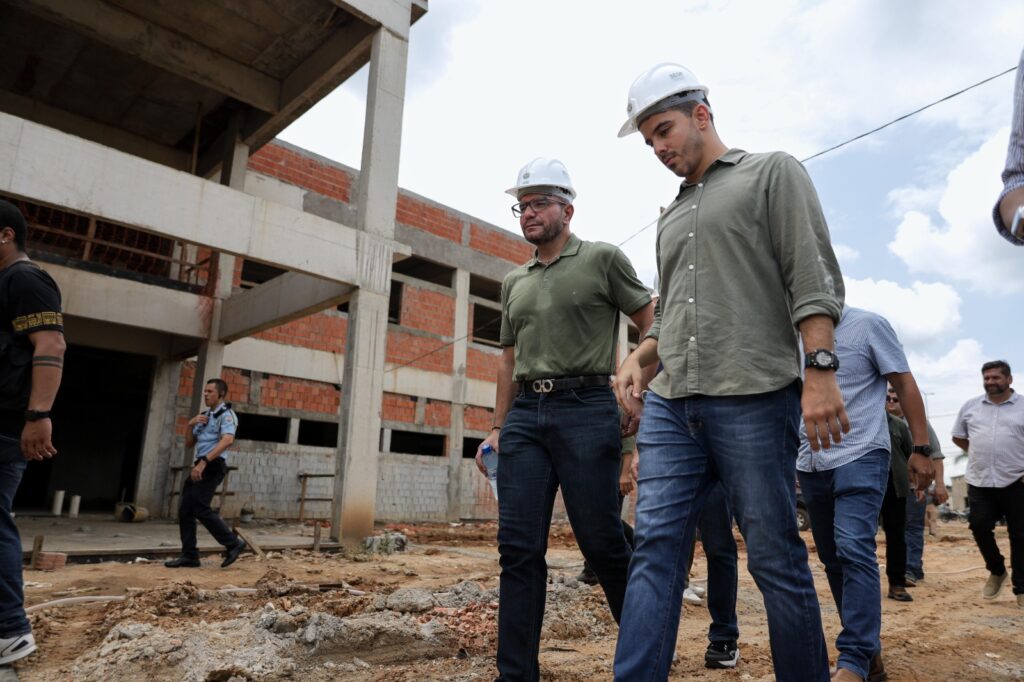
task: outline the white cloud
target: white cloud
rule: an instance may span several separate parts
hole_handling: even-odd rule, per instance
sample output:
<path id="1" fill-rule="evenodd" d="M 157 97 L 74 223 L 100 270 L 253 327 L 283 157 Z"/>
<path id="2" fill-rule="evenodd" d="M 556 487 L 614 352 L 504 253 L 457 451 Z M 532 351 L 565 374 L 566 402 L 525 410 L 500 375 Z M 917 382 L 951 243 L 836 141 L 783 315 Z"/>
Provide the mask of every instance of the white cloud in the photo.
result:
<path id="1" fill-rule="evenodd" d="M 944 339 L 957 330 L 961 321 L 960 309 L 961 299 L 955 289 L 947 284 L 915 282 L 908 288 L 891 281 L 868 279 L 860 280 L 844 276 L 847 304 L 881 314 L 890 322 L 908 351 L 918 348 L 927 349 L 938 339 Z"/>
<path id="2" fill-rule="evenodd" d="M 996 232 L 992 218 L 992 208 L 1001 188 L 999 177 L 1004 164 L 1009 128 L 1002 128 L 949 173 L 940 193 L 932 189 L 907 188 L 890 194 L 894 201 L 905 206 L 917 205 L 914 209 L 905 211 L 889 250 L 903 261 L 912 273 L 927 273 L 966 283 L 973 289 L 991 294 L 1024 291 L 1024 270 L 1020 266 L 1020 252 L 1007 244 Z M 939 196 L 937 205 L 930 212 L 921 202 L 922 198 Z"/>
<path id="3" fill-rule="evenodd" d="M 860 252 L 855 248 L 845 244 L 833 243 L 833 250 L 841 265 L 847 263 L 855 261 L 860 258 Z"/>

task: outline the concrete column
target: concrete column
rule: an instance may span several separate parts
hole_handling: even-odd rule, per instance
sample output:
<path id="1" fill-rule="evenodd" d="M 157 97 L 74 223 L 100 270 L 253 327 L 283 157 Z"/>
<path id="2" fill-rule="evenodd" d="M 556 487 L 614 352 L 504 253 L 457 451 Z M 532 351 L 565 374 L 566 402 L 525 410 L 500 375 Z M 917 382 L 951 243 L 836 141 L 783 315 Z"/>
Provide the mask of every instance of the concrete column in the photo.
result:
<path id="1" fill-rule="evenodd" d="M 338 452 L 332 507 L 331 537 L 353 545 L 372 534 L 375 512 L 388 307 L 392 253 L 387 249 L 361 240 L 359 246 L 359 288 L 350 300 L 344 378 L 342 389 Z M 358 228 L 367 233 L 390 239 L 394 236 L 400 143 L 405 91 L 408 45 L 406 40 L 381 27 L 373 37 L 368 86 L 362 160 L 355 197 Z"/>
<path id="2" fill-rule="evenodd" d="M 140 461 L 136 484 L 135 503 L 148 508 L 152 516 L 160 515 L 168 492 L 166 488 L 175 432 L 175 401 L 180 376 L 181 362 L 158 360 L 153 372 Z"/>
<path id="3" fill-rule="evenodd" d="M 456 522 L 461 516 L 461 467 L 463 459 L 463 440 L 465 432 L 464 413 L 466 404 L 467 382 L 466 370 L 470 329 L 469 317 L 470 309 L 470 272 L 459 268 L 454 275 L 453 285 L 456 296 L 454 312 L 455 316 L 454 327 L 453 362 L 454 371 L 452 383 L 451 410 L 451 423 L 448 440 L 447 520 Z"/>
<path id="4" fill-rule="evenodd" d="M 298 444 L 299 431 L 300 425 L 300 419 L 296 418 L 291 418 L 289 421 L 288 433 L 287 440 L 288 444 L 294 445 Z"/>

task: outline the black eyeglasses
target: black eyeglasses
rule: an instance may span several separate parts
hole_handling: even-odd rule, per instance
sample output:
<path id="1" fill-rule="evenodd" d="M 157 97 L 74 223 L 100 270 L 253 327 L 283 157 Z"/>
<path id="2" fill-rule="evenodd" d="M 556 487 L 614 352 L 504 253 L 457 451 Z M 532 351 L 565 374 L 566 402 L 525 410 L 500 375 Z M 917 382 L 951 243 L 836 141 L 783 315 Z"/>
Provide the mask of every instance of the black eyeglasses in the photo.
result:
<path id="1" fill-rule="evenodd" d="M 887 396 L 886 398 L 886 402 L 889 403 L 898 403 L 900 402 L 898 397 L 891 396 Z"/>
<path id="2" fill-rule="evenodd" d="M 562 202 L 551 198 L 539 198 L 526 202 L 520 202 L 515 204 L 510 208 L 514 217 L 519 218 L 528 208 L 533 210 L 535 213 L 539 213 L 552 204 L 557 204 L 566 205 Z"/>

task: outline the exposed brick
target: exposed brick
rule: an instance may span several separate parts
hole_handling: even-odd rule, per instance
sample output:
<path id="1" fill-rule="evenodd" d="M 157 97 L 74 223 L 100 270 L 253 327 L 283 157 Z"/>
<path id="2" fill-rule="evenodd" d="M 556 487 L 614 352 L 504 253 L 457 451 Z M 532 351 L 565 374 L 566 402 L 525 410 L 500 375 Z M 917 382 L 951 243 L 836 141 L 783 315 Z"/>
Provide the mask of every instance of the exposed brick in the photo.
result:
<path id="1" fill-rule="evenodd" d="M 473 223 L 470 227 L 470 247 L 478 251 L 519 264 L 526 263 L 533 255 L 534 247 L 527 242 L 507 233 Z"/>
<path id="2" fill-rule="evenodd" d="M 493 411 L 482 407 L 469 405 L 464 408 L 464 424 L 466 429 L 480 431 L 489 431 L 493 423 Z"/>
<path id="3" fill-rule="evenodd" d="M 500 360 L 501 350 L 486 351 L 473 347 L 469 347 L 467 354 L 467 366 L 466 373 L 469 378 L 495 382 L 500 365 Z"/>
<path id="4" fill-rule="evenodd" d="M 402 307 L 400 321 L 403 326 L 410 327 L 446 336 L 453 336 L 454 326 L 454 314 L 455 300 L 453 296 L 430 290 L 422 289 L 406 283 L 402 286 Z"/>
<path id="5" fill-rule="evenodd" d="M 283 181 L 347 203 L 349 202 L 353 177 L 348 172 L 335 166 L 304 155 L 275 143 L 271 143 L 263 147 L 250 157 L 249 162 L 250 169 L 279 179 Z"/>
<path id="6" fill-rule="evenodd" d="M 42 551 L 37 554 L 34 568 L 37 570 L 50 571 L 65 567 L 67 558 L 67 553 L 51 552 Z"/>
<path id="7" fill-rule="evenodd" d="M 449 402 L 430 400 L 426 404 L 424 424 L 427 426 L 448 428 L 451 424 L 451 405 Z"/>
<path id="8" fill-rule="evenodd" d="M 389 331 L 387 338 L 387 362 L 402 365 L 408 363 L 413 367 L 433 371 L 448 373 L 452 372 L 453 353 L 451 344 L 441 339 L 428 337 L 397 331 Z"/>
<path id="9" fill-rule="evenodd" d="M 418 201 L 400 192 L 398 197 L 396 209 L 396 220 L 406 225 L 426 231 L 454 242 L 461 242 L 462 234 L 462 221 L 441 208 Z"/>
<path id="10" fill-rule="evenodd" d="M 313 314 L 255 334 L 255 338 L 284 344 L 337 353 L 344 353 L 347 330 L 347 319 L 332 309 Z"/>
<path id="11" fill-rule="evenodd" d="M 416 404 L 416 399 L 412 397 L 408 396 L 391 393 L 384 393 L 382 403 L 382 419 L 389 421 L 412 423 L 415 421 Z"/>

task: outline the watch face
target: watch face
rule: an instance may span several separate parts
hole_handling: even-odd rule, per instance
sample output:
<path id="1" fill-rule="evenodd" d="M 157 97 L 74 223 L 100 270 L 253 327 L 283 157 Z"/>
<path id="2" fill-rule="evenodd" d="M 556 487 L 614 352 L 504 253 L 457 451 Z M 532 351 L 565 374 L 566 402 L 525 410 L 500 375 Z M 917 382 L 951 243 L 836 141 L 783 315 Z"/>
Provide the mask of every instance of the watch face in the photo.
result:
<path id="1" fill-rule="evenodd" d="M 832 356 L 829 352 L 822 350 L 815 353 L 814 358 L 815 363 L 820 366 L 827 366 L 831 364 L 832 360 Z"/>

